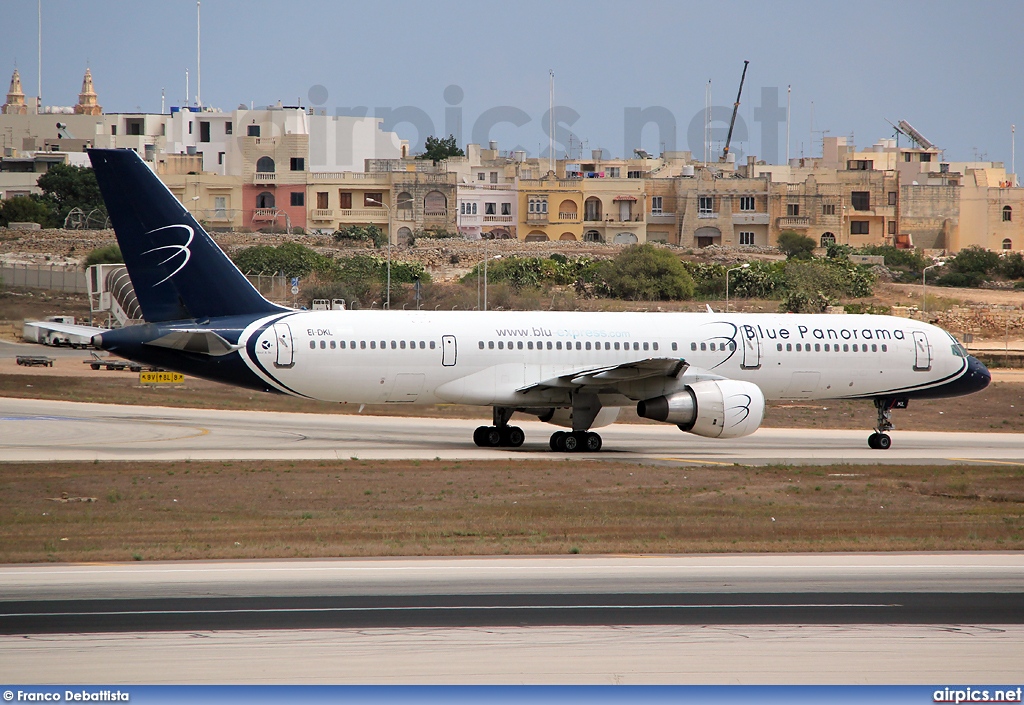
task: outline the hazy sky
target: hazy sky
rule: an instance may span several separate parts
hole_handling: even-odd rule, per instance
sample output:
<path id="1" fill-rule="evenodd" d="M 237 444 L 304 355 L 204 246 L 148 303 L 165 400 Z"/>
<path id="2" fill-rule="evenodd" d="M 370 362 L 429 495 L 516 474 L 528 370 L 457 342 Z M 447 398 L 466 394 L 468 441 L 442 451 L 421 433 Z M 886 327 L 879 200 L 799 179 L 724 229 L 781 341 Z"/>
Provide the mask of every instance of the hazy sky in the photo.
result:
<path id="1" fill-rule="evenodd" d="M 659 108 L 664 123 L 675 123 L 674 147 L 703 156 L 702 124 L 707 82 L 712 80 L 712 102 L 727 122 L 745 59 L 750 61 L 733 152 L 771 156 L 773 132 L 779 158 L 786 152 L 784 112 L 758 109 L 775 88 L 783 111 L 787 85 L 792 85 L 791 156 L 820 153 L 821 134 L 853 136 L 860 147 L 893 133 L 885 120 L 906 120 L 945 151 L 947 160 L 987 159 L 1011 163 L 1010 124 L 1024 125 L 1024 86 L 1020 62 L 1024 25 L 1024 2 L 826 2 L 699 2 L 518 0 L 514 2 L 456 1 L 202 0 L 202 102 L 228 111 L 241 104 L 300 103 L 334 112 L 363 106 L 370 114 L 412 117 L 394 127 L 404 139 L 421 143 L 426 131 L 442 135 L 461 114 L 463 144 L 482 134 L 499 141 L 501 149 L 524 148 L 533 156 L 547 148 L 548 70 L 555 71 L 555 98 L 563 129 L 616 157 L 638 145 L 655 154 L 674 137 L 647 125 L 638 142 L 626 134 L 637 129 L 636 109 Z M 85 66 L 90 64 L 104 111 L 160 111 L 161 88 L 166 89 L 168 106 L 184 103 L 187 68 L 193 101 L 196 93 L 196 0 L 43 0 L 43 105 L 74 105 Z M 17 61 L 27 94 L 35 95 L 37 78 L 37 0 L 3 0 L 0 4 L 0 80 L 5 82 Z"/>

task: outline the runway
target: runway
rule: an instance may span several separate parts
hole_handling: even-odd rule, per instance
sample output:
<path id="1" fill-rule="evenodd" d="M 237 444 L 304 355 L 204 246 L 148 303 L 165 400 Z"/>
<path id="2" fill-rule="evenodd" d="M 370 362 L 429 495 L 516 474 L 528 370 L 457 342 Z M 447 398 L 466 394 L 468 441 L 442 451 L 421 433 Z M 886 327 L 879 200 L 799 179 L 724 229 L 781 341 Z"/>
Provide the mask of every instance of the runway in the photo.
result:
<path id="1" fill-rule="evenodd" d="M 544 459 L 553 457 L 547 441 L 554 427 L 534 421 L 513 421 L 525 430 L 528 442 L 518 449 L 479 449 L 470 439 L 477 421 L 447 419 L 137 407 L 24 399 L 2 398 L 0 402 L 0 456 L 7 461 L 175 460 L 416 459 L 476 460 L 489 459 Z M 1018 465 L 1024 457 L 1024 434 L 894 431 L 892 449 L 882 452 L 867 448 L 867 430 L 762 429 L 747 438 L 722 441 L 682 433 L 670 425 L 618 424 L 600 430 L 605 442 L 601 453 L 576 455 L 582 459 L 694 464 L 760 465 L 776 463 L 815 464 L 887 462 L 896 464 L 1005 463 Z"/>
<path id="2" fill-rule="evenodd" d="M 1024 653 L 1024 555 L 1010 553 L 874 554 L 495 558 L 205 562 L 147 564 L 0 566 L 0 674 L 6 682 L 113 682 L 552 683 L 822 683 L 1015 682 Z"/>

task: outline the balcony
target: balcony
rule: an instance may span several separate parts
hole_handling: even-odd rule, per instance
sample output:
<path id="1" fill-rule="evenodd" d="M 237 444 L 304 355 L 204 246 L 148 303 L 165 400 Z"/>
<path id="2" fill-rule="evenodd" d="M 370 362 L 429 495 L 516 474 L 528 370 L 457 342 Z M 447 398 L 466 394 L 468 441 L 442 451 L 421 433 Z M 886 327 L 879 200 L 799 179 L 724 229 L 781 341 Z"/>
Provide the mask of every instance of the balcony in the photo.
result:
<path id="1" fill-rule="evenodd" d="M 372 209 L 364 208 L 362 209 L 339 209 L 337 212 L 339 220 L 351 222 L 374 222 L 387 223 L 387 212 L 383 209 Z"/>
<path id="2" fill-rule="evenodd" d="M 483 218 L 483 222 L 489 224 L 510 224 L 514 223 L 514 218 L 510 215 L 485 215 Z"/>
<path id="3" fill-rule="evenodd" d="M 276 172 L 255 172 L 253 178 L 253 184 L 276 184 L 277 178 Z"/>
<path id="4" fill-rule="evenodd" d="M 558 212 L 558 220 L 564 222 L 579 222 L 579 217 L 578 213 L 574 212 Z"/>
<path id="5" fill-rule="evenodd" d="M 428 209 L 424 210 L 424 218 L 442 219 L 446 219 L 448 215 L 447 208 L 443 209 Z"/>
<path id="6" fill-rule="evenodd" d="M 527 223 L 537 223 L 537 224 L 549 222 L 547 213 L 528 213 L 527 218 Z"/>
<path id="7" fill-rule="evenodd" d="M 258 208 L 253 210 L 253 220 L 273 220 L 284 213 L 275 208 Z"/>
<path id="8" fill-rule="evenodd" d="M 389 173 L 340 172 L 339 172 L 310 172 L 310 177 L 313 182 L 355 182 L 366 185 L 389 184 L 391 179 Z"/>
<path id="9" fill-rule="evenodd" d="M 675 213 L 671 212 L 660 211 L 658 212 L 652 212 L 648 213 L 647 218 L 648 222 L 658 224 L 658 223 L 665 224 L 670 224 L 675 222 Z"/>
<path id="10" fill-rule="evenodd" d="M 277 137 L 255 137 L 254 140 L 254 144 L 257 146 L 268 147 L 272 147 L 276 146 L 277 142 Z"/>
<path id="11" fill-rule="evenodd" d="M 768 225 L 770 222 L 770 217 L 768 213 L 761 213 L 750 212 L 746 213 L 733 213 L 731 222 L 735 225 Z"/>
<path id="12" fill-rule="evenodd" d="M 332 220 L 334 217 L 334 213 L 333 209 L 313 209 L 310 217 L 314 220 Z"/>
<path id="13" fill-rule="evenodd" d="M 805 229 L 809 227 L 810 223 L 810 218 L 807 216 L 784 216 L 778 218 L 778 226 L 780 229 L 791 228 L 801 228 Z"/>
<path id="14" fill-rule="evenodd" d="M 711 211 L 699 211 L 697 215 L 698 219 L 716 219 L 719 217 L 719 213 Z"/>

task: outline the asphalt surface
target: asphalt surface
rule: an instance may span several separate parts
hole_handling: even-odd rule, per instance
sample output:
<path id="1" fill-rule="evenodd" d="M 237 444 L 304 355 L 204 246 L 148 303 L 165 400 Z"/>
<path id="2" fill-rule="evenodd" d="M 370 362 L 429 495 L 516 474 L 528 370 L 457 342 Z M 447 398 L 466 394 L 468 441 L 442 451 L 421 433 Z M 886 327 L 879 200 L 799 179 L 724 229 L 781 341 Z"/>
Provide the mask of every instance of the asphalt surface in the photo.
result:
<path id="1" fill-rule="evenodd" d="M 454 459 L 544 459 L 554 456 L 547 447 L 552 426 L 538 422 L 515 422 L 525 430 L 528 442 L 518 449 L 488 449 L 474 447 L 470 438 L 478 422 L 450 419 L 179 409 L 0 398 L 0 456 L 9 461 L 243 459 Z M 761 429 L 749 437 L 724 441 L 682 433 L 670 425 L 615 425 L 601 429 L 605 447 L 599 454 L 578 454 L 579 458 L 688 464 L 732 464 L 757 465 L 775 463 L 816 464 L 884 462 L 898 464 L 1004 463 L 1019 464 L 1024 456 L 1024 434 L 894 431 L 892 449 L 883 452 L 867 448 L 867 431 L 788 429 Z"/>
<path id="2" fill-rule="evenodd" d="M 1024 553 L 932 553 L 928 554 L 858 554 L 361 559 L 0 566 L 0 681 L 46 683 L 586 683 L 603 684 L 678 683 L 1018 683 L 1024 658 Z"/>

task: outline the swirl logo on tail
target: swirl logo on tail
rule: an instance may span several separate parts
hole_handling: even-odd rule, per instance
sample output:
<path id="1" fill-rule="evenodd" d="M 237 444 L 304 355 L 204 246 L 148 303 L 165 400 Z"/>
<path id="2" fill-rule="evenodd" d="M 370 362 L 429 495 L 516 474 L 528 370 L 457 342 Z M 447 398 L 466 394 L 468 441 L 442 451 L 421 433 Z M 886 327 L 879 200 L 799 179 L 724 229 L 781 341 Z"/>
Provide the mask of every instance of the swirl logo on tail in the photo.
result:
<path id="1" fill-rule="evenodd" d="M 156 265 L 161 266 L 166 264 L 179 255 L 183 255 L 183 259 L 174 271 L 169 274 L 163 279 L 153 285 L 154 288 L 167 281 L 183 269 L 191 258 L 191 252 L 189 247 L 194 238 L 194 231 L 190 226 L 183 224 L 174 224 L 154 229 L 145 233 L 147 235 L 161 231 L 176 228 L 180 228 L 188 231 L 188 238 L 184 244 L 174 244 L 157 247 L 140 253 L 144 255 L 163 250 L 172 250 L 171 254 Z"/>

